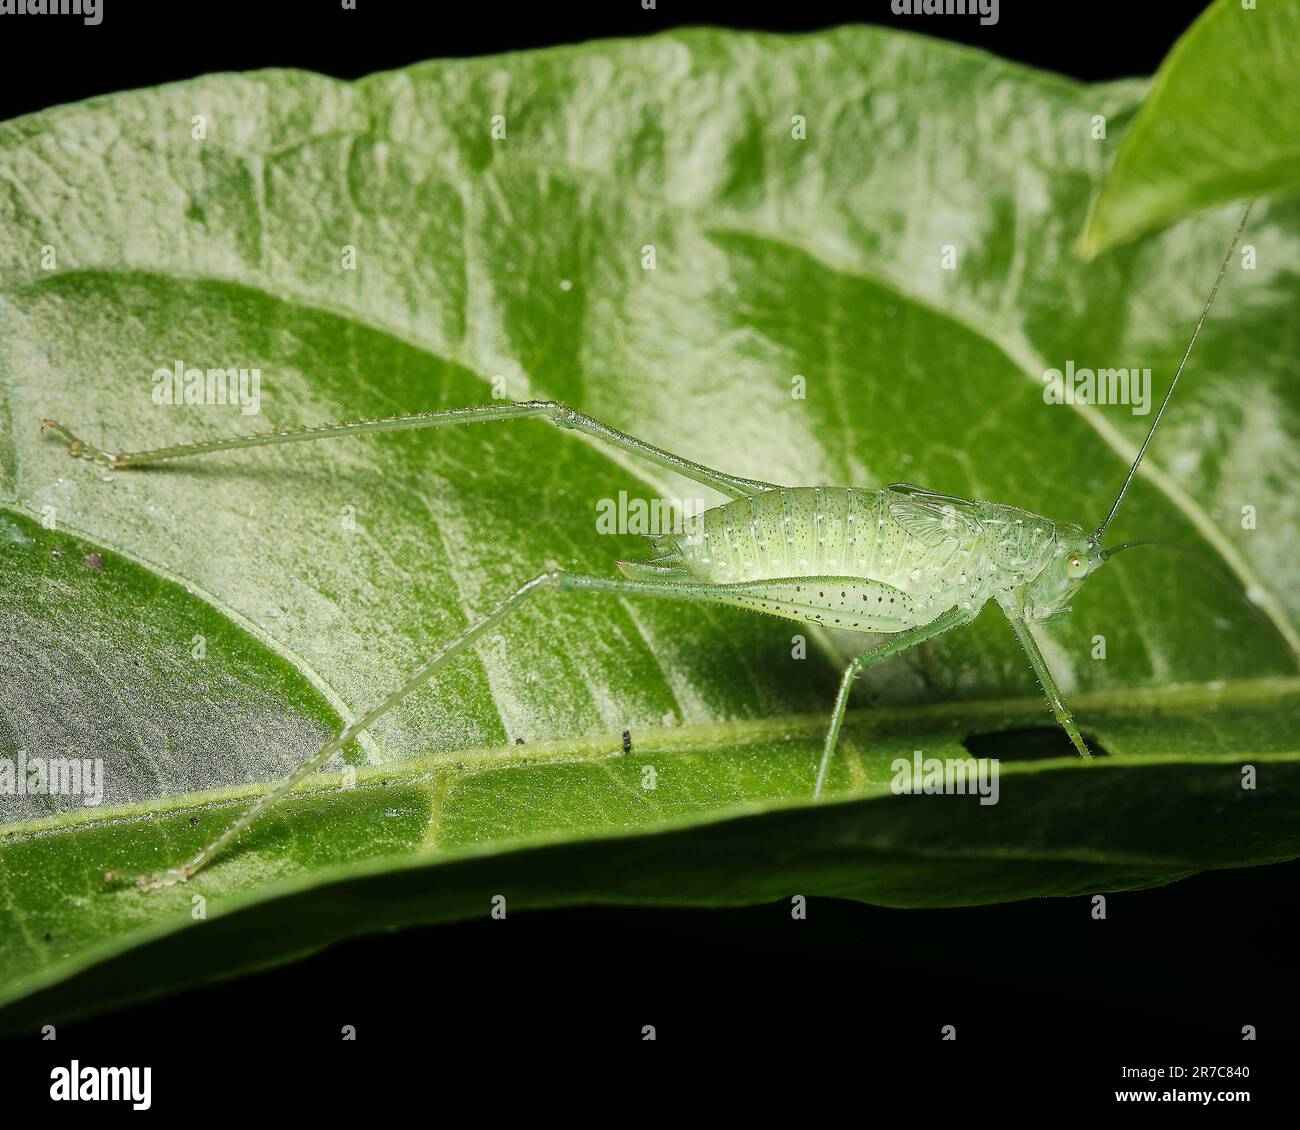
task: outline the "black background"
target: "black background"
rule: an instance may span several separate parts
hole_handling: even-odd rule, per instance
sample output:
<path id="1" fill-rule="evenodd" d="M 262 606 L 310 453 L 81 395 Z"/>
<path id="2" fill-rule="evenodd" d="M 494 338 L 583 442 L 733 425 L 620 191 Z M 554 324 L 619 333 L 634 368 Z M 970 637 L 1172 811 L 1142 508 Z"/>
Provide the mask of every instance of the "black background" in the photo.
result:
<path id="1" fill-rule="evenodd" d="M 990 1111 L 1030 1093 L 1048 1110 L 1107 1103 L 1124 1063 L 1254 1063 L 1257 1101 L 1271 1088 L 1267 1057 L 1293 1024 L 1295 947 L 1291 916 L 1300 862 L 1246 871 L 1206 874 L 1160 890 L 1110 895 L 1107 921 L 1092 922 L 1087 899 L 1047 900 L 984 908 L 907 912 L 814 899 L 806 921 L 793 921 L 788 903 L 731 911 L 588 909 L 529 913 L 348 943 L 282 969 L 59 1028 L 57 1046 L 26 1038 L 0 1045 L 0 1061 L 21 1084 L 6 1089 L 5 1103 L 45 1094 L 51 1062 L 155 1063 L 155 1109 L 192 1102 L 191 1083 L 206 1078 L 207 1103 L 224 1105 L 213 1071 L 238 1092 L 251 1065 L 343 1072 L 354 1081 L 397 1052 L 419 1080 L 445 1077 L 449 1064 L 506 1054 L 508 1063 L 583 1048 L 557 1088 L 590 1074 L 589 1050 L 612 1049 L 642 1083 L 641 1026 L 655 1025 L 659 1046 L 691 1046 L 722 1091 L 878 1082 L 929 1102 L 951 1091 Z M 1203 4 L 1003 1 L 998 24 L 982 28 L 975 17 L 894 17 L 888 1 L 783 5 L 665 2 L 647 13 L 638 1 L 470 5 L 459 23 L 453 6 L 360 0 L 359 10 L 345 13 L 336 0 L 195 4 L 105 0 L 103 25 L 85 28 L 75 19 L 0 17 L 0 118 L 98 94 L 216 71 L 291 65 L 349 78 L 431 57 L 492 53 L 698 24 L 803 32 L 861 19 L 974 44 L 1010 58 L 1087 80 L 1150 74 Z M 803 1051 L 830 1057 L 821 1077 L 802 1070 L 771 1080 L 724 1068 L 723 1052 Z M 1241 1043 L 1242 1024 L 1257 1025 L 1260 1045 Z M 944 1024 L 957 1027 L 956 1043 L 938 1042 Z M 340 1042 L 343 1024 L 356 1025 L 357 1042 Z M 847 1054 L 852 1074 L 828 1068 Z"/>
<path id="2" fill-rule="evenodd" d="M 100 94 L 185 79 L 208 72 L 294 66 L 349 79 L 435 57 L 481 55 L 617 36 L 640 36 L 679 26 L 710 25 L 778 32 L 806 32 L 850 22 L 874 23 L 979 46 L 1002 56 L 1089 81 L 1153 74 L 1169 47 L 1207 4 L 1188 0 L 1001 0 L 998 24 L 981 27 L 978 17 L 893 16 L 889 0 L 803 0 L 799 3 L 715 2 L 708 0 L 657 0 L 656 11 L 643 11 L 640 0 L 602 0 L 580 3 L 507 0 L 464 6 L 459 20 L 456 7 L 423 0 L 359 0 L 356 11 L 344 11 L 338 0 L 213 0 L 186 4 L 180 0 L 103 0 L 104 22 L 87 28 L 74 18 L 0 18 L 1 117 L 5 118 Z"/>

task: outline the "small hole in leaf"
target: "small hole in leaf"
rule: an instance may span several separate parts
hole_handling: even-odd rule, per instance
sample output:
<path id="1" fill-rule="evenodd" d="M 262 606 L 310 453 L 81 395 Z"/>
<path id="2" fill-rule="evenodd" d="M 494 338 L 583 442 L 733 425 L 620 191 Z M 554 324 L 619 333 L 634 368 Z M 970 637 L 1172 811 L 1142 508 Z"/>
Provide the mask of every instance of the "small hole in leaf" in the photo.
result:
<path id="1" fill-rule="evenodd" d="M 1055 726 L 1040 726 L 973 734 L 963 739 L 962 745 L 976 758 L 997 758 L 1004 761 L 1021 761 L 1044 760 L 1071 756 L 1082 761 L 1064 730 Z M 1109 753 L 1094 736 L 1084 733 L 1083 738 L 1094 758 L 1109 757 Z"/>

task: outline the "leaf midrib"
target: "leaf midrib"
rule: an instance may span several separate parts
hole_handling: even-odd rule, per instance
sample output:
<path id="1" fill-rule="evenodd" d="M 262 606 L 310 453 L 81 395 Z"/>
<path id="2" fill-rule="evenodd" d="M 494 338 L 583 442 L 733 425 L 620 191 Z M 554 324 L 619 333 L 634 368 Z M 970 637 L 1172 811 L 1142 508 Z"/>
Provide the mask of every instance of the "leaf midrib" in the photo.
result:
<path id="1" fill-rule="evenodd" d="M 622 732 L 611 732 L 537 743 L 528 746 L 504 745 L 418 755 L 382 764 L 354 767 L 358 786 L 381 787 L 395 780 L 410 784 L 438 776 L 446 784 L 470 779 L 481 773 L 538 765 L 566 765 L 622 759 Z M 1300 676 L 1266 676 L 1247 679 L 1091 690 L 1073 696 L 1076 711 L 1138 712 L 1154 708 L 1273 705 L 1285 699 L 1300 699 Z M 71 829 L 121 823 L 154 815 L 239 800 L 255 801 L 278 782 L 268 781 L 177 794 L 107 809 L 77 810 L 0 825 L 0 838 L 9 842 Z M 746 745 L 798 734 L 821 736 L 827 721 L 824 711 L 638 730 L 637 742 L 667 753 L 694 752 Z M 914 706 L 880 705 L 848 710 L 845 728 L 867 730 L 913 722 L 943 723 L 1032 715 L 1042 708 L 1038 696 L 963 700 Z M 665 821 L 649 821 L 639 830 L 654 831 L 713 822 L 740 814 L 813 806 L 807 797 L 769 801 L 751 801 Z M 1173 753 L 1118 757 L 1114 764 L 1219 763 L 1223 755 Z M 1067 756 L 1048 760 L 1000 762 L 1000 773 L 1040 772 L 1047 768 L 1086 768 L 1078 758 Z M 302 793 L 340 789 L 341 773 L 317 773 L 295 791 Z M 1231 759 L 1287 759 L 1300 756 L 1300 748 L 1283 754 L 1235 752 Z M 889 792 L 886 785 L 875 785 L 834 799 L 868 799 Z M 504 840 L 488 850 L 503 850 L 512 845 Z"/>

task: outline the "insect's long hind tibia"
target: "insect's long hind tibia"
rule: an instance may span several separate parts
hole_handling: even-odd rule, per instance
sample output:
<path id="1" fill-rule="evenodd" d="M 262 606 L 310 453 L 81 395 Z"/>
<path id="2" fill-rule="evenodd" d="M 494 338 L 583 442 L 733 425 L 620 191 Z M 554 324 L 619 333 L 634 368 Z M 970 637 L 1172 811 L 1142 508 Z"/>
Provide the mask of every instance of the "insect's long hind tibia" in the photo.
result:
<path id="1" fill-rule="evenodd" d="M 130 468 L 219 452 L 358 435 L 435 428 L 466 423 L 540 418 L 563 430 L 571 429 L 703 483 L 735 498 L 776 489 L 773 484 L 733 476 L 687 459 L 626 434 L 582 414 L 557 401 L 526 401 L 471 406 L 464 408 L 263 431 L 174 444 L 168 446 L 122 452 L 107 452 L 92 446 L 52 420 L 45 420 L 42 427 L 51 429 L 68 442 L 70 454 L 113 468 Z"/>

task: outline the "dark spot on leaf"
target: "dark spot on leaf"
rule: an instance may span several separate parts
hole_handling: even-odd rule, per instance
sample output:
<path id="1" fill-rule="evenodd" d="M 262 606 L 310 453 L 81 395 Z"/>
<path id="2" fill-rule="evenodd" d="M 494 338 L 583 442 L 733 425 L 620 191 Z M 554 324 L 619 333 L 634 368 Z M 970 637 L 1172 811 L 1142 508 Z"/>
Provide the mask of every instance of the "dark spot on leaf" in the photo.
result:
<path id="1" fill-rule="evenodd" d="M 84 556 L 84 566 L 91 571 L 99 574 L 103 574 L 103 563 L 101 555 L 97 553 L 91 553 Z"/>
<path id="2" fill-rule="evenodd" d="M 1064 730 L 1058 726 L 1035 726 L 1000 731 L 986 732 L 970 735 L 963 740 L 962 745 L 976 758 L 998 758 L 1005 761 L 1030 761 L 1072 757 L 1082 763 L 1081 759 Z M 1085 734 L 1084 739 L 1095 758 L 1111 756 L 1093 736 Z"/>

